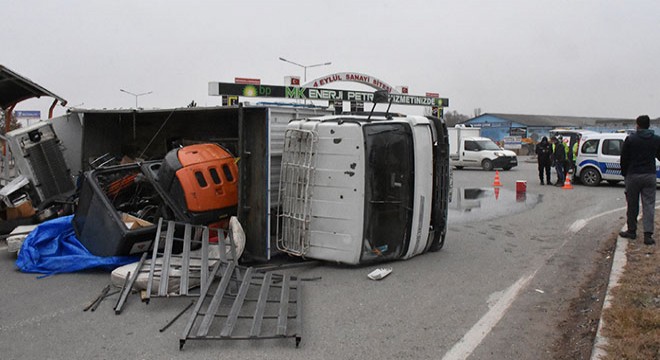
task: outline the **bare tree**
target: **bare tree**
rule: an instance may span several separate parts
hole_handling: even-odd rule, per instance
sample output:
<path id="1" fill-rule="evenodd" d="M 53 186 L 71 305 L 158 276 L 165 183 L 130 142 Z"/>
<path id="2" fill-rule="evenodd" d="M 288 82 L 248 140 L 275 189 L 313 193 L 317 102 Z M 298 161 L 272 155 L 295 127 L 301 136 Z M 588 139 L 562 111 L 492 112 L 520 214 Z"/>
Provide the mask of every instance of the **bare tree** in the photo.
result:
<path id="1" fill-rule="evenodd" d="M 481 108 L 475 108 L 474 111 L 474 117 L 477 117 L 481 115 L 482 113 L 482 112 Z"/>
<path id="2" fill-rule="evenodd" d="M 457 124 L 465 121 L 469 119 L 469 117 L 463 114 L 461 114 L 454 110 L 446 113 L 445 112 L 444 116 L 447 126 L 452 127 Z"/>
<path id="3" fill-rule="evenodd" d="M 5 125 L 6 119 L 5 115 L 5 111 L 1 110 L 0 111 L 0 134 L 5 134 L 5 129 L 6 129 Z M 19 128 L 23 126 L 19 123 L 16 117 L 10 115 L 10 124 L 9 131 L 14 130 Z"/>

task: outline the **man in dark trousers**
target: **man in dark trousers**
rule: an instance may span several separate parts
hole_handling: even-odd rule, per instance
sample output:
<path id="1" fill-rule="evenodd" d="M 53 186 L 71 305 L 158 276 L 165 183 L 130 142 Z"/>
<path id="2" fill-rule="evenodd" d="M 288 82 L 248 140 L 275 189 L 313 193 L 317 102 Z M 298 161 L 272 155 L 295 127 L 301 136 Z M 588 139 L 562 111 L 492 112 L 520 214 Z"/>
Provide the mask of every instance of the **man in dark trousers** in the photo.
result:
<path id="1" fill-rule="evenodd" d="M 653 130 L 650 130 L 650 118 L 646 115 L 641 115 L 636 119 L 637 131 L 626 138 L 622 147 L 620 158 L 621 171 L 625 181 L 625 191 L 627 203 L 627 230 L 619 232 L 620 236 L 631 239 L 636 239 L 637 217 L 639 213 L 639 202 L 641 197 L 643 217 L 642 221 L 644 232 L 644 244 L 651 245 L 656 243 L 652 236 L 654 229 L 654 215 L 656 195 L 656 170 L 655 159 L 660 160 L 660 136 L 654 134 Z"/>
<path id="2" fill-rule="evenodd" d="M 564 166 L 566 155 L 565 148 L 562 143 L 559 139 L 553 136 L 551 139 L 552 153 L 551 157 L 557 174 L 557 179 L 556 186 L 562 186 L 565 180 Z"/>
<path id="3" fill-rule="evenodd" d="M 535 151 L 537 155 L 538 169 L 540 184 L 544 186 L 544 171 L 546 176 L 548 186 L 551 185 L 551 147 L 548 141 L 547 137 L 544 136 L 541 141 L 541 142 L 536 145 Z"/>

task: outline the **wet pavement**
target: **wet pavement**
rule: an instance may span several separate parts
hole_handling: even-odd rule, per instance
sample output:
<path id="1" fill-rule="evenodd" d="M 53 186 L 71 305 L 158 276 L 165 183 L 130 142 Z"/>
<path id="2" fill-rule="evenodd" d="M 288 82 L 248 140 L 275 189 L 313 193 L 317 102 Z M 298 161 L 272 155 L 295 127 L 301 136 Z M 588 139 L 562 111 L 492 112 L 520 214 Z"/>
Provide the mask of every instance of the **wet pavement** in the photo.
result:
<path id="1" fill-rule="evenodd" d="M 449 208 L 448 220 L 449 224 L 458 224 L 470 222 L 487 220 L 523 212 L 534 208 L 537 204 L 541 202 L 543 195 L 526 192 L 514 191 L 497 187 L 492 187 L 488 188 L 455 188 L 452 193 L 452 197 Z"/>

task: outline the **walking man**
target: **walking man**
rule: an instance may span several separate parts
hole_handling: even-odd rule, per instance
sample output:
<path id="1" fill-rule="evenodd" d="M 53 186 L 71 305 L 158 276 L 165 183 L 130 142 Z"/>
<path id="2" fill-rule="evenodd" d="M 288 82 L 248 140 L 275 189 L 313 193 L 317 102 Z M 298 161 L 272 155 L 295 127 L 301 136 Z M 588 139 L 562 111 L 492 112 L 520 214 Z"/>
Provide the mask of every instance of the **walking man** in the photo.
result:
<path id="1" fill-rule="evenodd" d="M 650 118 L 646 115 L 641 115 L 636 120 L 637 131 L 626 138 L 623 144 L 620 157 L 621 172 L 624 177 L 627 206 L 627 230 L 619 233 L 620 236 L 631 239 L 636 239 L 637 217 L 639 213 L 639 204 L 641 196 L 643 218 L 644 244 L 651 245 L 656 243 L 652 236 L 654 231 L 654 215 L 656 196 L 656 172 L 655 159 L 660 160 L 660 136 L 654 134 L 653 130 L 650 130 Z"/>

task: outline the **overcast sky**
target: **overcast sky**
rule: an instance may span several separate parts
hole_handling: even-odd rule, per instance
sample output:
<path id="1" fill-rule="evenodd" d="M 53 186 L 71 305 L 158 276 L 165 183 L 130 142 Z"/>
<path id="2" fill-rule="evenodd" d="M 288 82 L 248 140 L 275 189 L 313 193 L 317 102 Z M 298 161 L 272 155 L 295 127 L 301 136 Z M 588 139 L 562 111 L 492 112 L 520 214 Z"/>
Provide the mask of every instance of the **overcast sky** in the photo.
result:
<path id="1" fill-rule="evenodd" d="M 308 80 L 331 73 L 348 71 L 368 74 L 394 85 L 408 85 L 411 95 L 434 91 L 451 100 L 449 110 L 472 116 L 476 107 L 483 112 L 631 118 L 643 113 L 660 117 L 660 1 L 551 1 L 533 0 L 464 1 L 343 1 L 284 0 L 234 1 L 172 1 L 162 0 L 64 1 L 0 0 L 0 63 L 68 100 L 70 105 L 86 108 L 131 108 L 136 99 L 118 90 L 125 89 L 134 93 L 154 92 L 139 98 L 140 108 L 167 108 L 185 106 L 193 100 L 201 106 L 219 104 L 220 98 L 208 96 L 208 81 L 232 82 L 235 76 L 260 78 L 263 84 L 282 84 L 285 75 L 303 75 L 303 69 L 278 60 L 280 56 L 307 65 L 331 61 L 332 65 L 308 69 Z M 52 99 L 22 102 L 16 110 L 41 110 L 44 117 Z M 332 88 L 345 86 L 335 83 Z"/>

